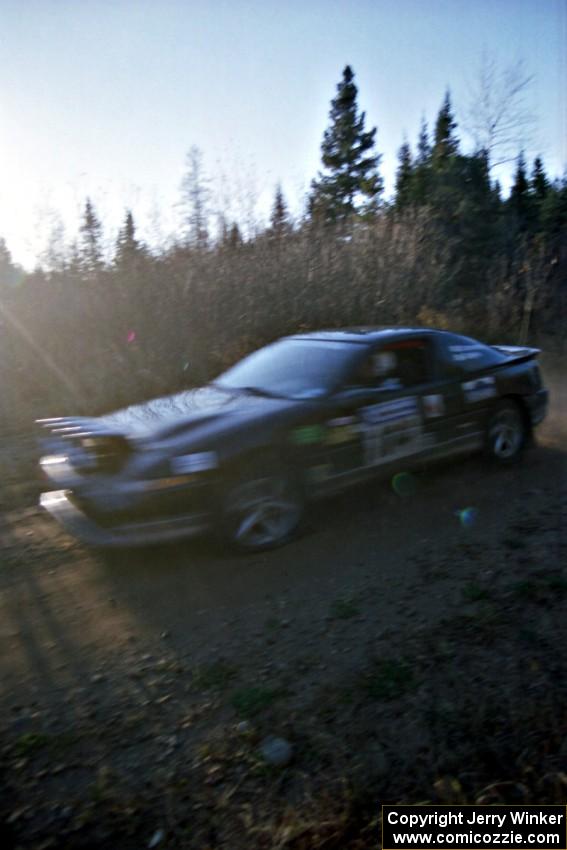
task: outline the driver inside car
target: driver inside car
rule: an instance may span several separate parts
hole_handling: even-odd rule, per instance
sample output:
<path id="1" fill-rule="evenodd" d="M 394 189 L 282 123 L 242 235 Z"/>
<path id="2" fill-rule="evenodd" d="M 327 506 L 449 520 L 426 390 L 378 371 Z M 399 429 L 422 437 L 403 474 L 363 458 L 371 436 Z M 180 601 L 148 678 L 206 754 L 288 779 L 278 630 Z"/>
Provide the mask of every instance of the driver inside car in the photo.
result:
<path id="1" fill-rule="evenodd" d="M 398 369 L 398 359 L 395 353 L 391 351 L 382 351 L 372 356 L 370 361 L 372 365 L 373 375 L 373 382 L 376 387 L 382 389 L 402 389 L 402 383 L 397 373 Z"/>
<path id="2" fill-rule="evenodd" d="M 377 389 L 398 389 L 402 387 L 402 383 L 396 373 L 398 365 L 396 353 L 389 351 L 385 351 L 373 354 L 361 363 L 354 378 L 354 384 Z"/>

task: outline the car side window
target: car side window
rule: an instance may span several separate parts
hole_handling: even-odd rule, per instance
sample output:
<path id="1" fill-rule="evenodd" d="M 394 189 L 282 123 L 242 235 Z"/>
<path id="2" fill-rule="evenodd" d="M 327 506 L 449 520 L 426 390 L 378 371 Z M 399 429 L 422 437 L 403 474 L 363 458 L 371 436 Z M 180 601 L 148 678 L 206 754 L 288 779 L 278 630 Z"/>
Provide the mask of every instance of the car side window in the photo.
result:
<path id="1" fill-rule="evenodd" d="M 390 344 L 375 351 L 372 356 L 374 365 L 374 376 L 375 386 L 393 389 L 401 389 L 418 386 L 425 383 L 431 379 L 431 373 L 429 347 L 426 341 L 421 339 L 410 339 Z"/>
<path id="2" fill-rule="evenodd" d="M 413 387 L 429 381 L 431 377 L 430 354 L 428 342 L 422 339 L 412 339 L 388 344 L 376 349 L 359 365 L 357 372 L 353 379 L 353 383 L 378 389 L 400 389 Z"/>
<path id="3" fill-rule="evenodd" d="M 437 367 L 439 372 L 439 376 L 446 379 L 461 380 L 464 374 L 460 362 L 456 360 L 450 346 L 456 338 L 447 334 L 438 341 L 438 346 Z"/>

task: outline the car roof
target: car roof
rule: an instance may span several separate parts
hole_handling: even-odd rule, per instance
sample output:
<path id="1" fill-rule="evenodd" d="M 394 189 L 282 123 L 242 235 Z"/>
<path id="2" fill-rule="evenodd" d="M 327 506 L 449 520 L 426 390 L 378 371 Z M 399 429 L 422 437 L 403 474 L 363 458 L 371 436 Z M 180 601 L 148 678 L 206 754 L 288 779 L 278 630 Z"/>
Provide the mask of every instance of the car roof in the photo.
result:
<path id="1" fill-rule="evenodd" d="M 437 334 L 443 332 L 430 328 L 408 327 L 385 327 L 364 326 L 358 327 L 319 330 L 290 335 L 289 339 L 311 339 L 320 341 L 343 342 L 370 344 L 400 337 L 422 336 L 426 334 Z"/>

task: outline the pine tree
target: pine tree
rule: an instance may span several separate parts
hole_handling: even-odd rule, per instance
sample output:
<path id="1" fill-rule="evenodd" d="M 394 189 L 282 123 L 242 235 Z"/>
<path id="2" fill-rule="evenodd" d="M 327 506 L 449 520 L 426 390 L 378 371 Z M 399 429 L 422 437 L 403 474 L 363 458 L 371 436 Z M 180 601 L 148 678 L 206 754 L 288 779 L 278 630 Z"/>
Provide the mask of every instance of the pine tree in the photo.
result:
<path id="1" fill-rule="evenodd" d="M 103 254 L 101 242 L 102 238 L 102 227 L 90 198 L 87 197 L 84 210 L 82 222 L 79 229 L 80 233 L 80 240 L 78 256 L 79 266 L 82 272 L 88 276 L 93 276 L 101 272 L 104 266 L 103 258 Z"/>
<path id="2" fill-rule="evenodd" d="M 456 134 L 457 124 L 453 114 L 450 94 L 447 90 L 436 120 L 432 144 L 430 144 L 426 124 L 422 121 L 415 161 L 411 196 L 413 205 L 429 206 L 431 219 L 443 235 L 454 273 L 441 294 L 446 299 L 475 291 L 486 279 L 488 266 L 499 244 L 496 229 L 500 201 L 490 184 L 487 156 L 482 152 L 467 157 L 459 152 L 459 141 Z"/>
<path id="3" fill-rule="evenodd" d="M 398 151 L 398 168 L 396 173 L 395 194 L 396 192 L 395 203 L 396 207 L 400 209 L 408 206 L 413 201 L 412 194 L 414 173 L 411 149 L 409 144 L 406 139 Z"/>
<path id="4" fill-rule="evenodd" d="M 376 210 L 383 190 L 383 182 L 377 169 L 381 158 L 375 151 L 376 128 L 365 131 L 365 112 L 359 113 L 357 103 L 357 90 L 352 69 L 347 65 L 344 70 L 342 79 L 337 88 L 337 96 L 331 101 L 330 125 L 325 132 L 321 147 L 323 170 L 312 183 L 309 204 L 311 215 L 329 222 L 343 222 L 356 213 L 368 213 Z"/>
<path id="5" fill-rule="evenodd" d="M 459 143 L 455 135 L 455 131 L 458 125 L 454 118 L 449 91 L 447 91 L 436 121 L 432 154 L 433 164 L 438 167 L 446 165 L 450 158 L 458 155 Z"/>
<path id="6" fill-rule="evenodd" d="M 514 218 L 514 222 L 517 230 L 521 232 L 525 231 L 530 224 L 532 209 L 525 159 L 523 151 L 518 156 L 515 174 L 508 201 L 508 208 Z"/>
<path id="7" fill-rule="evenodd" d="M 243 241 L 240 230 L 237 223 L 235 221 L 231 227 L 228 236 L 228 243 L 230 248 L 235 249 L 243 245 Z"/>
<path id="8" fill-rule="evenodd" d="M 136 235 L 136 227 L 132 211 L 128 209 L 125 214 L 124 221 L 117 238 L 111 281 L 115 308 L 112 318 L 118 335 L 131 341 L 138 340 L 149 340 L 156 331 L 157 317 L 159 310 L 157 306 L 165 296 L 162 287 L 155 287 L 156 270 L 149 251 Z M 131 346 L 128 350 L 136 357 L 137 346 Z"/>
<path id="9" fill-rule="evenodd" d="M 434 208 L 437 219 L 442 225 L 448 238 L 458 237 L 460 229 L 459 212 L 468 191 L 467 181 L 469 166 L 468 158 L 459 155 L 459 142 L 455 133 L 457 125 L 453 115 L 450 94 L 447 90 L 435 123 L 433 142 L 429 162 L 424 169 L 424 174 L 427 178 L 426 186 L 427 192 L 426 203 Z"/>
<path id="10" fill-rule="evenodd" d="M 209 219 L 209 200 L 210 194 L 208 180 L 204 172 L 202 161 L 202 151 L 196 146 L 192 146 L 187 155 L 187 171 L 181 183 L 181 200 L 180 204 L 182 212 L 184 236 L 187 245 L 191 247 L 202 248 L 207 246 L 209 239 L 208 223 Z"/>
<path id="11" fill-rule="evenodd" d="M 18 283 L 24 276 L 23 271 L 20 267 L 13 263 L 11 252 L 9 250 L 4 239 L 0 237 L 0 289 L 4 286 L 12 286 Z"/>
<path id="12" fill-rule="evenodd" d="M 291 228 L 291 224 L 287 205 L 280 184 L 277 184 L 274 201 L 270 217 L 270 228 L 272 236 L 280 237 L 290 232 Z"/>
<path id="13" fill-rule="evenodd" d="M 416 161 L 417 165 L 423 165 L 429 162 L 431 154 L 431 147 L 429 139 L 428 127 L 425 118 L 422 119 L 419 136 L 418 136 Z"/>
<path id="14" fill-rule="evenodd" d="M 225 248 L 234 249 L 241 246 L 243 242 L 240 230 L 236 222 L 230 224 L 225 214 L 220 212 L 218 219 L 217 232 L 218 247 Z"/>
<path id="15" fill-rule="evenodd" d="M 65 227 L 60 215 L 52 212 L 51 217 L 50 226 L 47 234 L 45 246 L 39 254 L 39 258 L 41 266 L 49 275 L 59 274 L 63 274 L 70 264 L 69 252 L 65 237 Z"/>
<path id="16" fill-rule="evenodd" d="M 541 232 L 545 229 L 543 216 L 544 204 L 546 198 L 550 191 L 551 185 L 546 175 L 541 157 L 537 156 L 534 161 L 531 176 L 529 182 L 529 190 L 531 206 L 530 224 L 534 232 Z"/>
<path id="17" fill-rule="evenodd" d="M 143 247 L 136 236 L 136 229 L 133 216 L 132 211 L 127 209 L 123 226 L 119 232 L 116 244 L 115 263 L 117 267 L 123 267 L 132 265 L 144 252 Z"/>
<path id="18" fill-rule="evenodd" d="M 567 244 L 567 175 L 565 175 L 562 180 L 556 180 L 550 185 L 541 209 L 541 219 L 544 231 L 546 235 L 554 240 L 559 240 L 562 236 L 564 244 Z"/>
<path id="19" fill-rule="evenodd" d="M 426 205 L 430 200 L 431 176 L 431 148 L 427 124 L 423 117 L 418 138 L 414 172 L 412 199 L 413 203 L 417 205 Z"/>
<path id="20" fill-rule="evenodd" d="M 499 246 L 497 227 L 498 216 L 500 209 L 500 201 L 490 182 L 488 155 L 484 151 L 468 156 L 456 156 L 454 166 L 454 178 L 460 182 L 454 184 L 453 191 L 454 197 L 459 200 L 449 208 L 457 214 L 452 230 L 457 234 L 459 241 L 457 250 L 462 262 L 461 284 L 470 290 L 477 289 L 486 282 L 487 270 L 491 260 Z"/>
<path id="21" fill-rule="evenodd" d="M 530 188 L 531 192 L 537 201 L 541 202 L 545 199 L 550 187 L 550 183 L 545 173 L 541 157 L 537 156 L 534 161 L 530 182 Z"/>

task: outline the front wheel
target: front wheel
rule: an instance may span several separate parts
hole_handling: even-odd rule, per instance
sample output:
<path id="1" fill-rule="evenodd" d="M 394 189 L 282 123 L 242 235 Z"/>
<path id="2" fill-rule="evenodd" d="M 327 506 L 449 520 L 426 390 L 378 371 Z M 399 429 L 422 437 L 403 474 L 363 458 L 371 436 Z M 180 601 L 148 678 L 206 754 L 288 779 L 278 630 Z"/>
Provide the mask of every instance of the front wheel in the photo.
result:
<path id="1" fill-rule="evenodd" d="M 242 552 L 255 552 L 277 547 L 287 542 L 298 528 L 303 514 L 304 506 L 303 496 L 299 487 L 292 477 L 282 468 L 268 466 L 264 468 L 252 468 L 239 474 L 227 490 L 221 517 L 223 536 L 230 547 Z"/>
<path id="2" fill-rule="evenodd" d="M 527 442 L 528 431 L 521 409 L 513 402 L 502 402 L 491 415 L 487 430 L 487 450 L 489 457 L 500 463 L 510 463 L 518 459 Z"/>

